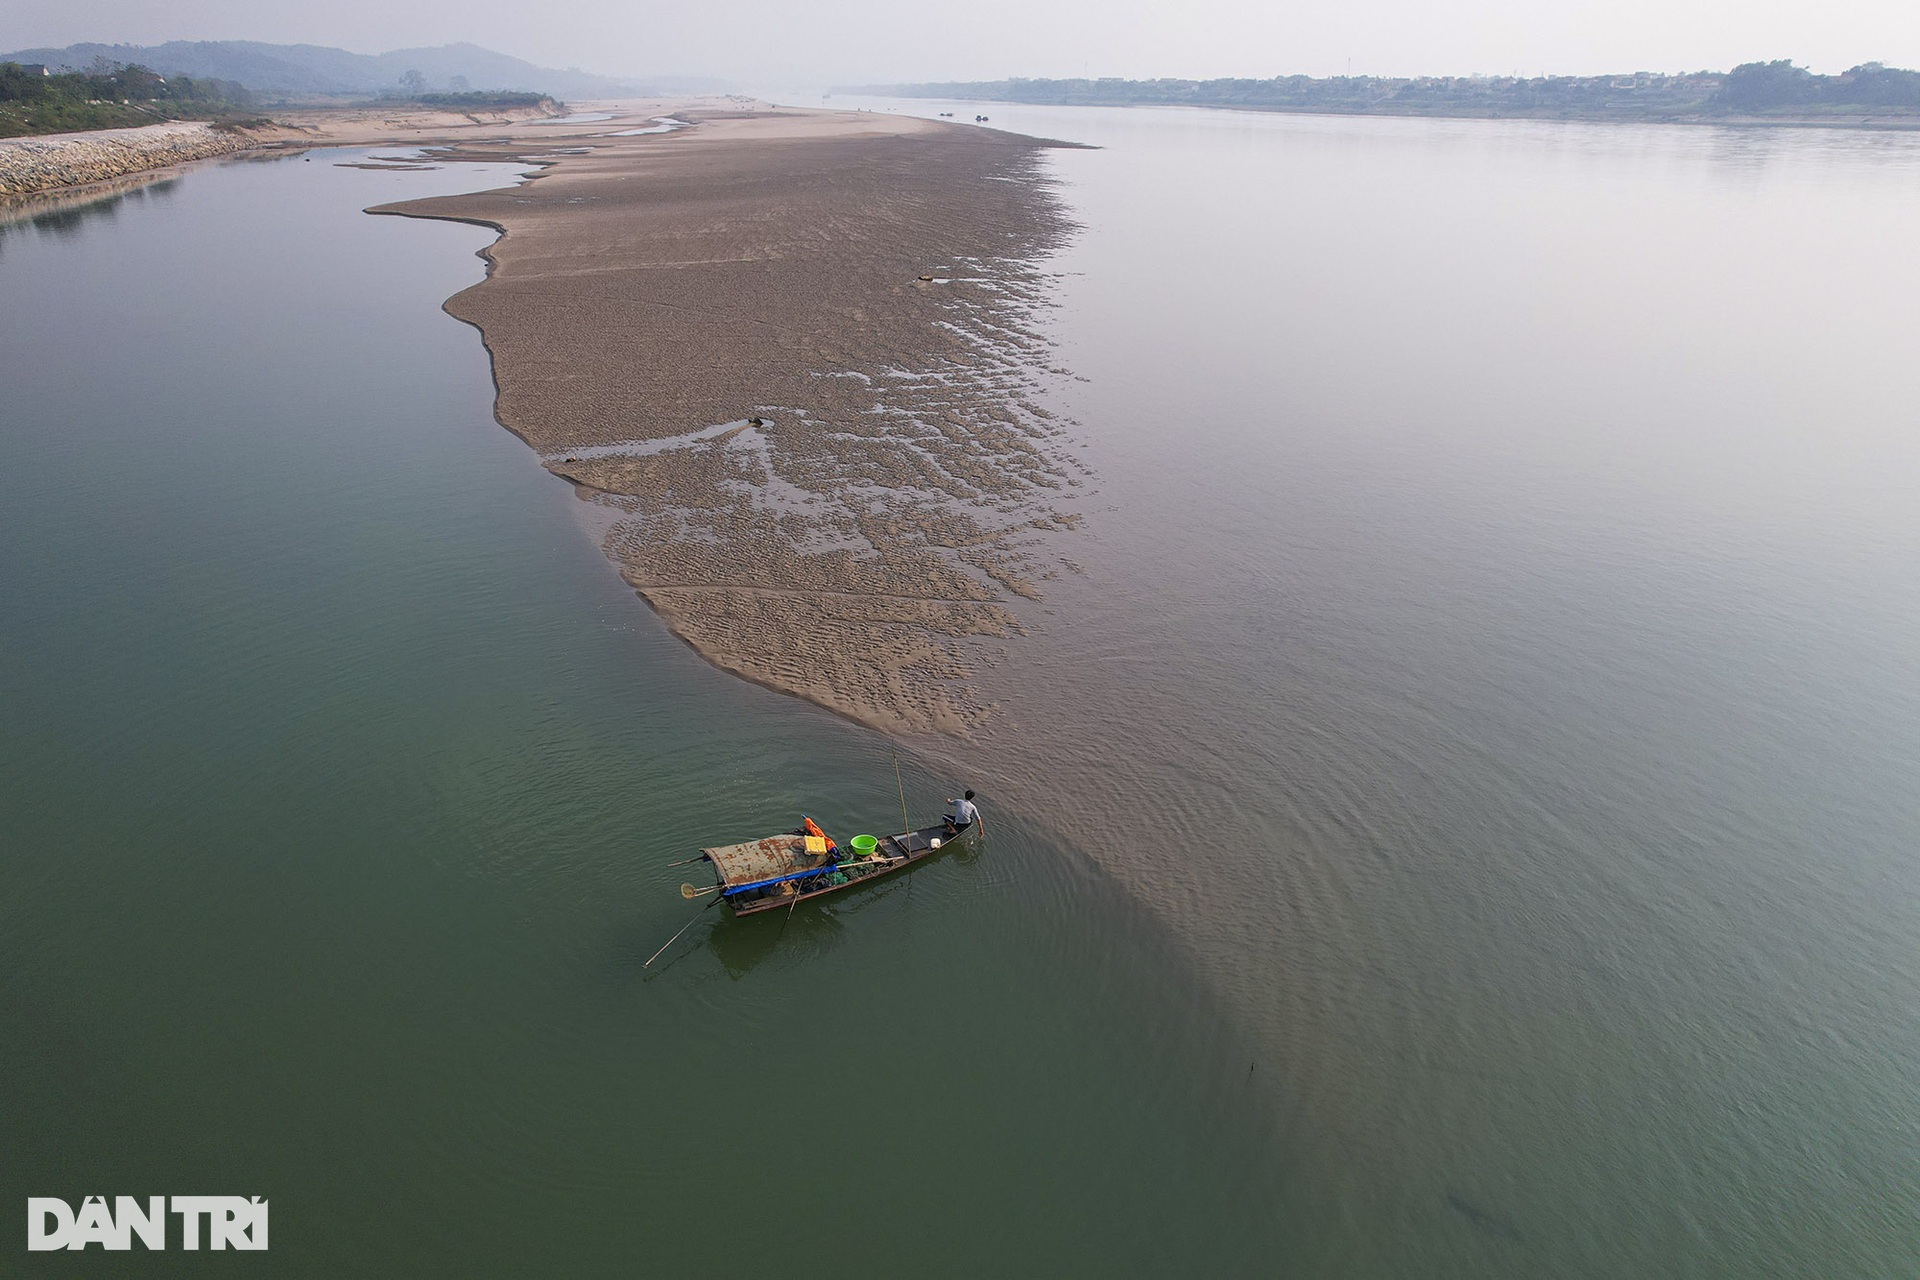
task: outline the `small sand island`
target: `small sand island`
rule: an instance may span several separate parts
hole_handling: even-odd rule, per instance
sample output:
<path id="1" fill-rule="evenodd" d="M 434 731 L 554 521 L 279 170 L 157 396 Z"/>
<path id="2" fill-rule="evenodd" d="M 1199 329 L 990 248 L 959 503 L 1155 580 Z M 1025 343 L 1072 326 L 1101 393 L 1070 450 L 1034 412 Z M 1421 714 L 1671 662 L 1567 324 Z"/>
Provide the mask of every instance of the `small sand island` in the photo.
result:
<path id="1" fill-rule="evenodd" d="M 609 518 L 603 546 L 623 575 L 679 636 L 719 667 L 878 727 L 963 732 L 987 715 L 965 677 L 1022 625 L 1013 608 L 1063 563 L 1044 538 L 1076 520 L 1061 507 L 1076 478 L 1034 393 L 1053 374 L 1034 318 L 1049 296 L 1042 265 L 1071 229 L 1041 167 L 1042 141 L 966 126 L 873 113 L 775 110 L 740 104 L 616 104 L 611 118 L 584 124 L 518 124 L 507 139 L 457 143 L 446 154 L 465 160 L 527 160 L 542 167 L 534 180 L 505 190 L 387 205 L 373 212 L 481 223 L 501 229 L 486 281 L 448 301 L 447 310 L 479 327 L 494 361 L 498 418 Z"/>

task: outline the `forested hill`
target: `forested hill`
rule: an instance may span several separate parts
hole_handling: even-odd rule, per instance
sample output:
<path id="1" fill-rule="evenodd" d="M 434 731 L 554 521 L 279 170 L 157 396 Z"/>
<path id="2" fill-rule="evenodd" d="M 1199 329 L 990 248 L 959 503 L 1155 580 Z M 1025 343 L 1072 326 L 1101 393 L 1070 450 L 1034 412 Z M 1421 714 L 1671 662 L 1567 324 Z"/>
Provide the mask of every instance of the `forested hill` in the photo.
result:
<path id="1" fill-rule="evenodd" d="M 1186 80 L 1040 79 L 868 86 L 847 91 L 905 97 L 1071 105 L 1179 105 L 1319 113 L 1645 120 L 1748 118 L 1920 124 L 1920 72 L 1867 63 L 1839 75 L 1821 76 L 1782 60 L 1745 64 L 1730 71 L 1681 74 L 1640 73 L 1597 77 L 1425 77 L 1406 79 L 1361 77 Z"/>

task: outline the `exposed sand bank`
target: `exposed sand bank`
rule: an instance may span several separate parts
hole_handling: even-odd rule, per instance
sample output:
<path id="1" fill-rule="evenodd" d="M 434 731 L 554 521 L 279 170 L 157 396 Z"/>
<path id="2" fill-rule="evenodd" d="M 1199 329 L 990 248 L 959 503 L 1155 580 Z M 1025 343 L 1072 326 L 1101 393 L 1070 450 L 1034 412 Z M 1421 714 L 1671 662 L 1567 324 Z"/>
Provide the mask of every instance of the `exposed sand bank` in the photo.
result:
<path id="1" fill-rule="evenodd" d="M 1076 481 L 1032 392 L 1053 373 L 1032 321 L 1048 295 L 1039 264 L 1070 229 L 1041 169 L 1042 142 L 987 130 L 885 115 L 693 107 L 676 113 L 695 128 L 625 138 L 671 104 L 621 104 L 616 119 L 578 126 L 515 126 L 497 142 L 459 144 L 461 159 L 537 159 L 548 168 L 537 180 L 511 189 L 386 206 L 376 211 L 473 221 L 501 228 L 488 280 L 448 301 L 449 312 L 478 326 L 494 359 L 498 419 L 540 452 L 547 467 L 615 516 L 604 546 L 625 577 L 677 633 L 718 666 L 874 725 L 962 732 L 985 715 L 965 676 L 1021 625 L 1013 607 L 1062 564 L 1044 539 L 1076 518 L 1059 507 Z"/>
<path id="2" fill-rule="evenodd" d="M 465 140 L 483 132 L 488 137 L 501 136 L 498 131 L 551 118 L 549 112 L 539 108 L 529 107 L 461 112 L 396 103 L 353 107 L 280 108 L 274 111 L 275 140 L 285 143 L 305 141 L 320 145 L 384 144 L 423 141 L 440 142 Z"/>

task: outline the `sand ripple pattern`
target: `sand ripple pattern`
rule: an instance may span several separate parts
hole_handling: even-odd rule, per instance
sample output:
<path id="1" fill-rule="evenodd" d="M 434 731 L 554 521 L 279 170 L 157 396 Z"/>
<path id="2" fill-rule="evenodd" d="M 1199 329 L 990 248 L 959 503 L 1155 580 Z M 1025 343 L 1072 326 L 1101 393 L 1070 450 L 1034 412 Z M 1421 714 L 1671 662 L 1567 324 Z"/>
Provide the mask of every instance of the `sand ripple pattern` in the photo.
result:
<path id="1" fill-rule="evenodd" d="M 540 451 L 547 467 L 616 515 L 604 545 L 624 576 L 676 632 L 717 666 L 879 727 L 966 732 L 989 715 L 967 677 L 1022 625 L 1018 611 L 1064 563 L 1054 538 L 1078 519 L 1070 505 L 1078 477 L 1038 392 L 1059 376 L 1037 325 L 1053 283 L 1041 266 L 1073 230 L 1042 168 L 1043 142 L 988 131 L 852 113 L 680 112 L 695 128 L 661 136 L 597 136 L 589 154 L 554 156 L 543 176 L 517 189 L 411 203 L 388 211 L 500 225 L 489 281 L 450 300 L 448 311 L 481 327 L 494 358 L 500 420 Z"/>

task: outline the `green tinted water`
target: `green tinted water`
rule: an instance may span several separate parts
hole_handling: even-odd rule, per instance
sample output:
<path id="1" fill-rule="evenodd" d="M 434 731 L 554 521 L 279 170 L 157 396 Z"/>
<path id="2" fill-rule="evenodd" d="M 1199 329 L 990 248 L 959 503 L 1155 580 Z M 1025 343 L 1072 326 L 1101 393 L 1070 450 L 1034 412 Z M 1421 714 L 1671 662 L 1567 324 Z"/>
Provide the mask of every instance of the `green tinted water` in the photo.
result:
<path id="1" fill-rule="evenodd" d="M 986 796 L 990 846 L 781 921 L 699 922 L 662 968 L 641 963 L 690 914 L 670 863 L 700 845 L 790 826 L 803 808 L 846 835 L 899 823 L 885 744 L 799 704 L 719 676 L 666 636 L 606 567 L 572 500 L 491 417 L 480 344 L 435 306 L 477 276 L 474 229 L 362 217 L 360 206 L 492 179 L 474 170 L 379 174 L 300 162 L 201 170 L 167 192 L 0 238 L 0 769 L 0 1196 L 225 1192 L 273 1197 L 273 1251 L 237 1262 L 264 1275 L 731 1273 L 1896 1276 L 1920 1260 L 1915 838 L 1920 831 L 1920 464 L 1911 309 L 1920 269 L 1902 247 L 1920 177 L 1914 137 L 996 107 L 996 124 L 1103 145 L 1052 160 L 1083 234 L 1065 257 L 1050 330 L 1075 381 L 1049 392 L 1090 464 L 1086 520 L 1014 656 L 985 675 L 1008 712 L 940 777 L 905 761 L 915 817 L 969 780 Z M 41 1272 L 99 1274 L 103 1260 L 6 1255 Z"/>
<path id="2" fill-rule="evenodd" d="M 341 168 L 316 158 L 204 168 L 142 195 L 0 234 L 0 570 L 0 1151 L 0 1194 L 17 1224 L 0 1239 L 9 1274 L 203 1274 L 212 1254 L 132 1255 L 26 1254 L 17 1216 L 24 1196 L 241 1194 L 271 1200 L 271 1250 L 232 1261 L 259 1275 L 1098 1273 L 1261 1270 L 1286 1252 L 1285 1155 L 1240 1050 L 1139 912 L 1082 863 L 989 806 L 990 842 L 785 920 L 704 920 L 651 972 L 641 962 L 690 915 L 669 863 L 709 844 L 792 826 L 805 810 L 839 833 L 894 830 L 900 816 L 885 744 L 810 707 L 718 675 L 670 638 L 610 572 L 562 487 L 491 417 L 489 373 L 477 336 L 437 307 L 480 274 L 478 229 L 362 216 L 365 205 L 507 181 L 503 169 L 399 173 Z M 905 762 L 916 820 L 952 788 Z"/>

